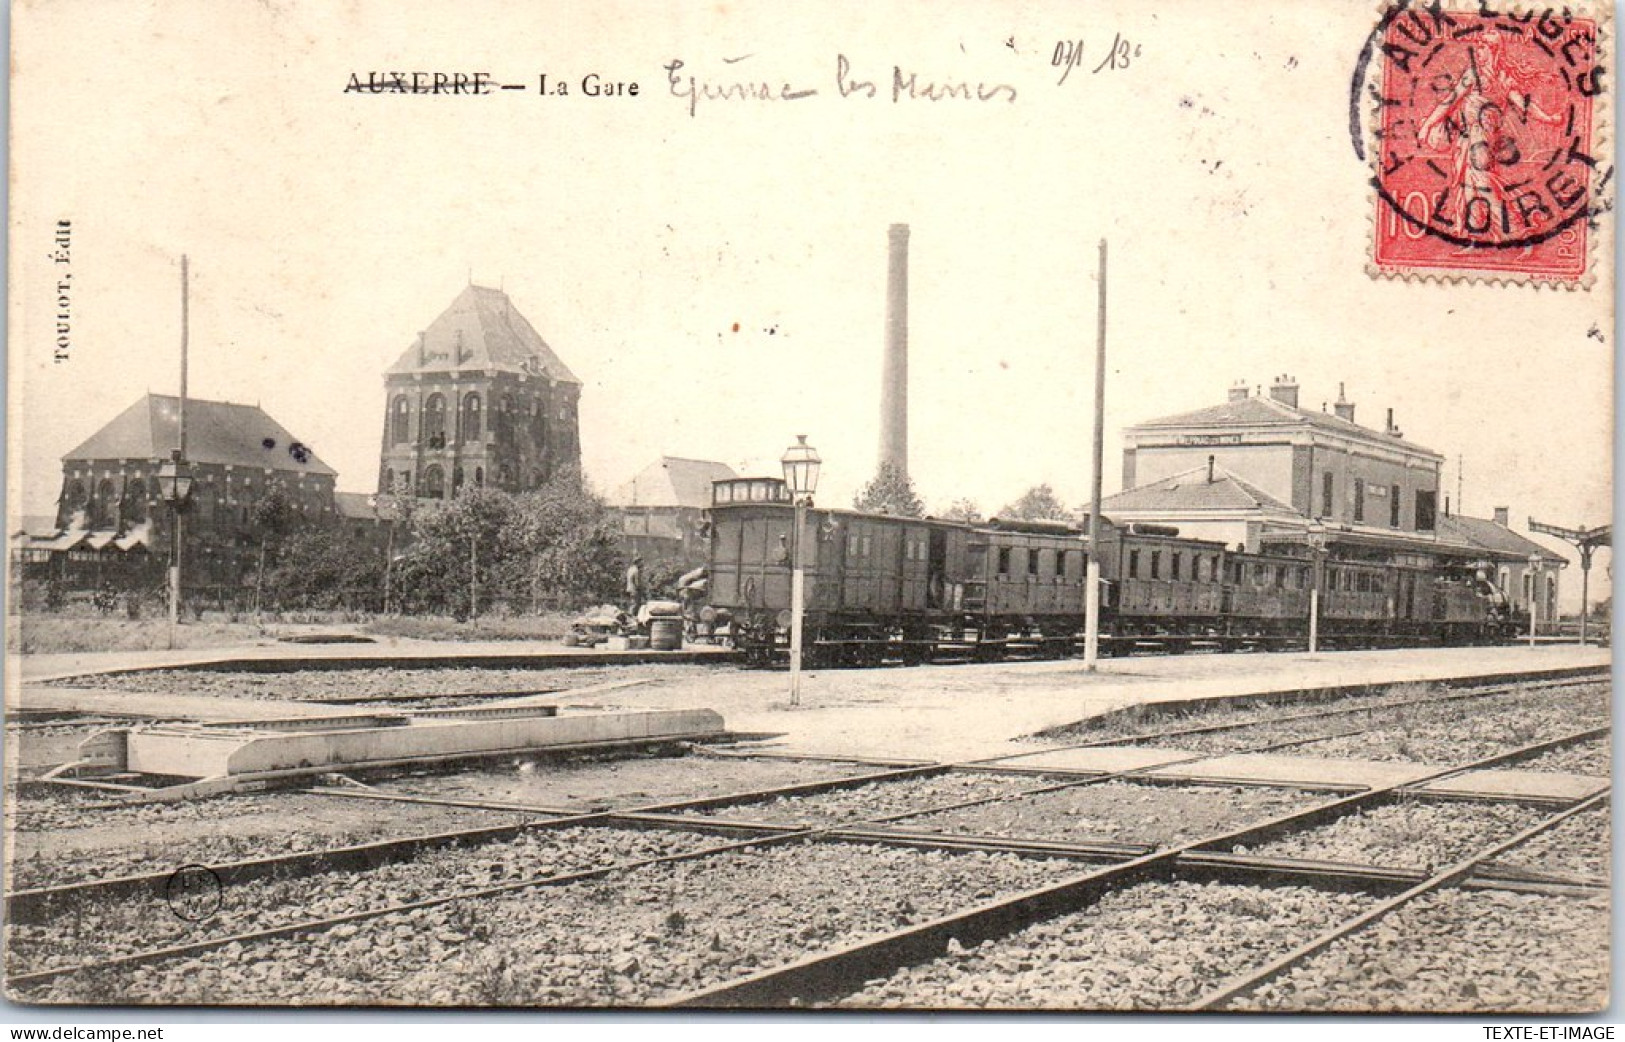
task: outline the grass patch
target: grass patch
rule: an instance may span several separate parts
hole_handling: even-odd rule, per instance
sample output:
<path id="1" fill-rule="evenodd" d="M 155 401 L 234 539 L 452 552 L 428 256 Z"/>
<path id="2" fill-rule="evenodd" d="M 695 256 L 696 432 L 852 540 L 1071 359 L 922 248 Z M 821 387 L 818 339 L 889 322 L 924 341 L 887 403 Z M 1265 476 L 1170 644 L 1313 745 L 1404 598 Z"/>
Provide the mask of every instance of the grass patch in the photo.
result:
<path id="1" fill-rule="evenodd" d="M 7 632 L 7 649 L 13 653 L 32 654 L 158 650 L 169 648 L 169 625 L 164 619 L 129 619 L 89 616 L 29 614 L 11 616 Z M 190 620 L 175 628 L 175 646 L 182 648 L 217 647 L 254 642 L 272 635 L 258 624 Z"/>

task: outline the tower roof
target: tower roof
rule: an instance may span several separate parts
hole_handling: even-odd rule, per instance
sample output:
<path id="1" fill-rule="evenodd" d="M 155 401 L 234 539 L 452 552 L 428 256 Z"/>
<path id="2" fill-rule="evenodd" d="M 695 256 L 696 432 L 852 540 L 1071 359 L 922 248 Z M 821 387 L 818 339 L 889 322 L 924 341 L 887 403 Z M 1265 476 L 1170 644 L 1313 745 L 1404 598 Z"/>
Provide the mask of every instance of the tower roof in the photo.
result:
<path id="1" fill-rule="evenodd" d="M 258 406 L 187 398 L 187 458 L 190 462 L 262 468 L 285 472 L 333 476 L 337 473 L 305 446 L 301 459 L 289 449 L 302 443 Z M 158 460 L 168 458 L 178 443 L 179 398 L 148 393 L 142 397 L 62 458 L 66 460 Z"/>
<path id="2" fill-rule="evenodd" d="M 469 284 L 388 370 L 389 374 L 475 369 L 500 370 L 542 376 L 564 383 L 581 383 L 517 309 L 503 290 Z"/>

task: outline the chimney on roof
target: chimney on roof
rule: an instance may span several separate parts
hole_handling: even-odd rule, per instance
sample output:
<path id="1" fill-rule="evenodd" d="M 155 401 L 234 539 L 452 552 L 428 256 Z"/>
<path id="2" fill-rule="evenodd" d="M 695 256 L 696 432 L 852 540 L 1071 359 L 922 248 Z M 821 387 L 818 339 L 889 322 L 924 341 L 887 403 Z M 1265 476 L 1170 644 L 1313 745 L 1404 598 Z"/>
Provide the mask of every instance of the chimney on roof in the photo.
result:
<path id="1" fill-rule="evenodd" d="M 1285 375 L 1277 376 L 1274 384 L 1269 391 L 1272 399 L 1294 409 L 1298 408 L 1299 388 L 1295 378 Z"/>
<path id="2" fill-rule="evenodd" d="M 426 344 L 426 330 L 418 332 L 417 345 L 419 361 L 419 366 L 427 365 Z"/>
<path id="3" fill-rule="evenodd" d="M 1228 401 L 1232 402 L 1237 401 L 1246 400 L 1249 396 L 1249 391 L 1248 386 L 1245 380 L 1240 380 L 1228 390 Z"/>
<path id="4" fill-rule="evenodd" d="M 882 465 L 890 464 L 900 476 L 907 476 L 907 345 L 908 323 L 908 259 L 909 225 L 892 223 L 888 230 L 888 253 L 885 350 L 882 374 L 880 460 Z"/>
<path id="5" fill-rule="evenodd" d="M 1509 507 L 1505 506 L 1498 506 L 1493 508 L 1493 519 L 1496 524 L 1503 527 L 1509 527 Z"/>
<path id="6" fill-rule="evenodd" d="M 1338 417 L 1353 424 L 1355 416 L 1355 404 L 1346 400 L 1344 384 L 1339 382 L 1339 398 L 1333 405 L 1335 413 Z"/>
<path id="7" fill-rule="evenodd" d="M 1394 411 L 1391 407 L 1387 409 L 1386 424 L 1385 430 L 1388 435 L 1397 438 L 1403 437 L 1403 433 L 1396 425 L 1394 419 Z"/>

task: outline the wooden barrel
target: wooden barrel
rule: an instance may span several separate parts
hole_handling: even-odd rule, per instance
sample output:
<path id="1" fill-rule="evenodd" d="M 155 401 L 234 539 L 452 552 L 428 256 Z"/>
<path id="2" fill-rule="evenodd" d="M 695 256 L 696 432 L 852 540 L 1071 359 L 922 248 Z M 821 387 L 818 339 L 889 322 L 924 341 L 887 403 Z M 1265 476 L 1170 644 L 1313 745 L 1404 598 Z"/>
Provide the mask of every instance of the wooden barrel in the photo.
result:
<path id="1" fill-rule="evenodd" d="M 651 620 L 649 638 L 652 650 L 677 650 L 681 648 L 682 638 L 682 620 L 678 618 L 656 618 Z"/>

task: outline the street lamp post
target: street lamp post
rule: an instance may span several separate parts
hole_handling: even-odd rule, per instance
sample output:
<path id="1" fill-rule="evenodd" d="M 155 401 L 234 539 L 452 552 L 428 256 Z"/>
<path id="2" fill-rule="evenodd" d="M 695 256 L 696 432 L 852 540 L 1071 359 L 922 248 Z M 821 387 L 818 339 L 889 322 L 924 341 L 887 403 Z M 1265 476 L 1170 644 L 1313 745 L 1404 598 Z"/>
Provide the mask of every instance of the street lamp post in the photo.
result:
<path id="1" fill-rule="evenodd" d="M 1537 632 L 1538 606 L 1540 595 L 1540 568 L 1543 558 L 1537 553 L 1532 553 L 1528 558 L 1530 601 L 1529 599 L 1530 617 L 1529 644 L 1531 648 L 1535 647 Z"/>
<path id="2" fill-rule="evenodd" d="M 821 461 L 815 449 L 807 444 L 805 435 L 797 435 L 797 443 L 788 448 L 781 459 L 783 475 L 794 505 L 794 528 L 792 548 L 791 623 L 789 662 L 790 676 L 790 705 L 800 705 L 800 677 L 802 662 L 802 639 L 804 604 L 804 531 L 807 511 L 817 486 Z"/>
<path id="3" fill-rule="evenodd" d="M 169 647 L 174 649 L 176 627 L 179 621 L 181 597 L 181 559 L 184 547 L 182 512 L 192 489 L 193 477 L 189 463 L 184 459 L 181 448 L 172 449 L 171 458 L 160 467 L 157 474 L 160 497 L 170 505 L 172 520 L 172 540 L 169 573 Z"/>
<path id="4" fill-rule="evenodd" d="M 1321 558 L 1325 551 L 1326 539 L 1326 527 L 1317 520 L 1311 522 L 1307 528 L 1307 539 L 1312 555 L 1312 582 L 1310 603 L 1309 636 L 1308 650 L 1312 655 L 1318 651 L 1318 634 L 1319 600 L 1321 581 Z"/>

